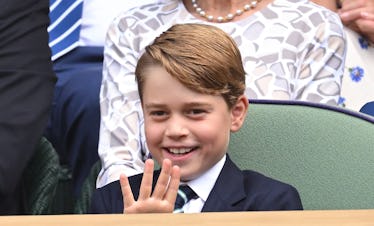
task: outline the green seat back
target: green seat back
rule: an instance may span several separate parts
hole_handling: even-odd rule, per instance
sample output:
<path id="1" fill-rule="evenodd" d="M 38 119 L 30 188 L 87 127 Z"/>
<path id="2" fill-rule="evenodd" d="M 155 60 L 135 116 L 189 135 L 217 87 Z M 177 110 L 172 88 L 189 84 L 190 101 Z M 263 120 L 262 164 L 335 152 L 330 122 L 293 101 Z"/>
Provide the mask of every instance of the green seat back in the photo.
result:
<path id="1" fill-rule="evenodd" d="M 232 134 L 229 149 L 229 156 L 243 169 L 251 169 L 295 186 L 299 192 L 305 209 L 359 209 L 374 208 L 374 118 L 364 114 L 326 106 L 301 102 L 269 101 L 254 100 L 250 102 L 245 123 L 240 131 Z"/>

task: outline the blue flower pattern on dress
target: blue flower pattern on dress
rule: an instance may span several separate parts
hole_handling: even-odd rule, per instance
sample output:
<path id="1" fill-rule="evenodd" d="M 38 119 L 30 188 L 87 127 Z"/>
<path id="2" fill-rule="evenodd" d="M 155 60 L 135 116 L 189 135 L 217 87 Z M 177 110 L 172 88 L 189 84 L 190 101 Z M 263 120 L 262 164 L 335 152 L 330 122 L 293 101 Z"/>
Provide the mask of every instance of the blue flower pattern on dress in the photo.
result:
<path id="1" fill-rule="evenodd" d="M 356 83 L 361 82 L 362 78 L 363 78 L 365 73 L 365 69 L 359 66 L 355 66 L 357 67 L 350 67 L 348 68 L 349 74 L 351 78 L 351 81 L 356 82 Z M 368 40 L 361 36 L 358 38 L 358 42 L 362 50 L 368 50 L 370 44 Z M 338 105 L 344 107 L 345 107 L 345 104 L 346 98 L 342 96 L 340 98 L 339 96 Z"/>
<path id="2" fill-rule="evenodd" d="M 360 45 L 362 49 L 368 49 L 369 45 L 369 42 L 363 37 L 359 37 L 359 39 L 358 40 Z"/>
<path id="3" fill-rule="evenodd" d="M 345 106 L 345 100 L 347 100 L 343 97 L 339 97 L 338 104 L 340 106 L 346 107 Z"/>
<path id="4" fill-rule="evenodd" d="M 350 68 L 348 69 L 350 74 L 350 76 L 352 80 L 352 81 L 356 82 L 360 82 L 361 80 L 364 76 L 364 69 L 359 66 L 355 66 L 357 67 Z"/>
<path id="5" fill-rule="evenodd" d="M 359 44 L 360 42 L 361 49 L 368 49 L 370 45 L 371 44 L 367 41 L 369 40 L 367 40 L 363 37 L 359 37 L 358 40 Z"/>

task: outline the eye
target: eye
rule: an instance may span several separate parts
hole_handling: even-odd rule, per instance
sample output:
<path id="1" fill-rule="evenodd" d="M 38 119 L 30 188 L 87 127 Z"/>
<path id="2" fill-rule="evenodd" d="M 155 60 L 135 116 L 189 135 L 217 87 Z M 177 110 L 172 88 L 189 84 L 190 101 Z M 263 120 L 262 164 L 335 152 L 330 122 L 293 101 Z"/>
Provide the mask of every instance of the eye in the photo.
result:
<path id="1" fill-rule="evenodd" d="M 205 113 L 207 112 L 203 109 L 192 109 L 192 111 L 190 111 L 194 114 L 200 114 Z"/>
<path id="2" fill-rule="evenodd" d="M 207 113 L 208 112 L 204 109 L 200 108 L 192 108 L 194 109 L 190 109 L 187 111 L 187 115 L 191 117 L 201 117 Z"/>
<path id="3" fill-rule="evenodd" d="M 161 117 L 166 115 L 166 113 L 167 112 L 158 110 L 156 111 L 152 111 L 148 114 L 154 117 Z"/>

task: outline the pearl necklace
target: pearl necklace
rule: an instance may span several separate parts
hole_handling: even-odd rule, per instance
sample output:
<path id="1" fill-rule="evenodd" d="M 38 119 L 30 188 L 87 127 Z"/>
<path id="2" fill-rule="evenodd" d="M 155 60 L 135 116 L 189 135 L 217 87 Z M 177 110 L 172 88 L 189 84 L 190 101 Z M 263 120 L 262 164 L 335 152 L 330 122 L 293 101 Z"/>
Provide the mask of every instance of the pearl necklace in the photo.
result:
<path id="1" fill-rule="evenodd" d="M 249 11 L 249 10 L 254 8 L 258 5 L 256 4 L 262 1 L 260 0 L 253 0 L 249 3 L 251 4 L 245 4 L 243 8 L 241 9 L 236 10 L 235 13 L 230 13 L 225 16 L 219 16 L 215 18 L 214 16 L 210 15 L 209 15 L 198 5 L 197 0 L 191 0 L 193 6 L 197 14 L 211 22 L 213 22 L 215 21 L 220 23 L 225 22 L 227 22 L 233 20 L 234 17 L 242 15 L 245 11 Z"/>

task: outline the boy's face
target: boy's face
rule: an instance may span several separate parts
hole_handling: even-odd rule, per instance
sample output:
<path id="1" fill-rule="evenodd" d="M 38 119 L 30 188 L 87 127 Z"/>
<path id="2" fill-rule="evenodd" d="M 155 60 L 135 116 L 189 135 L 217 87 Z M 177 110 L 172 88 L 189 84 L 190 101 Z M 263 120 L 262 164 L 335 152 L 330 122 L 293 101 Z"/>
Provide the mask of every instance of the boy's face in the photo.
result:
<path id="1" fill-rule="evenodd" d="M 145 122 L 145 131 L 147 143 L 153 157 L 161 164 L 164 158 L 170 159 L 174 165 L 178 165 L 181 170 L 181 181 L 187 181 L 196 178 L 206 171 L 219 161 L 225 154 L 228 146 L 230 131 L 235 131 L 239 129 L 235 120 L 235 114 L 230 110 L 222 97 L 202 94 L 191 90 L 182 85 L 179 81 L 170 76 L 166 70 L 159 66 L 149 68 L 143 88 L 143 107 Z"/>

